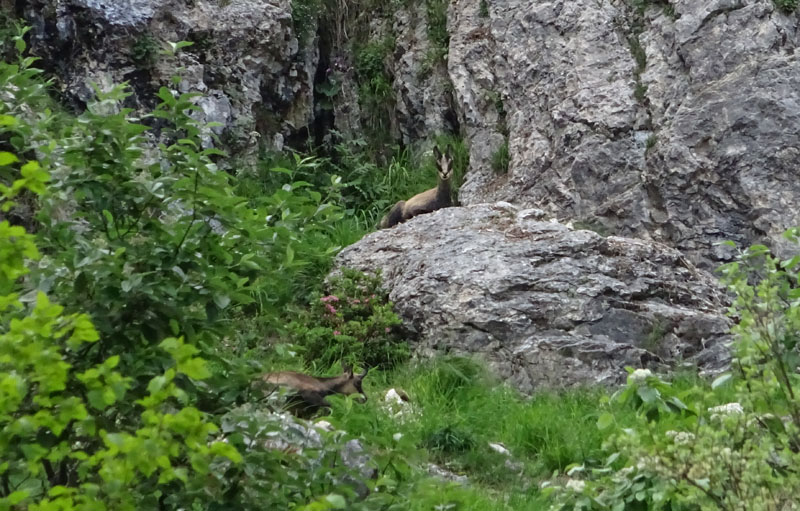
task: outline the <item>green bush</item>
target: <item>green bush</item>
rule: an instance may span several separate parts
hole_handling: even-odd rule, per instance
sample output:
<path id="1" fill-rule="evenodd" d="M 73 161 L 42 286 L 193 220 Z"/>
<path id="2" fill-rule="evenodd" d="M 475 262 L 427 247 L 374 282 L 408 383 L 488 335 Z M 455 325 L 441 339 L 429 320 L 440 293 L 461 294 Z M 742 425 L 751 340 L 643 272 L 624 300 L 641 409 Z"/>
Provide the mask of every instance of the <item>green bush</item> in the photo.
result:
<path id="1" fill-rule="evenodd" d="M 240 453 L 225 443 L 208 441 L 217 428 L 189 402 L 178 381 L 201 380 L 209 376 L 203 359 L 195 356 L 199 350 L 177 338 L 166 338 L 157 347 L 166 354 L 164 369 L 146 383 L 138 400 L 129 392 L 138 386 L 132 374 L 119 370 L 120 356 L 112 355 L 87 364 L 85 356 L 92 347 L 102 342 L 89 317 L 82 313 L 67 314 L 39 290 L 33 303 L 21 301 L 22 293 L 31 294 L 30 280 L 20 278 L 29 274 L 33 262 L 40 258 L 33 236 L 3 219 L 0 226 L 0 442 L 0 508 L 61 509 L 135 509 L 172 503 L 170 492 L 201 486 L 212 462 L 221 457 L 240 463 Z M 50 177 L 37 160 L 25 158 L 29 151 L 14 152 L 0 152 L 0 208 L 7 212 L 22 193 L 44 194 Z M 24 135 L 34 136 L 38 127 L 22 114 L 17 103 L 3 101 L 0 112 L 0 137 L 14 148 L 26 149 Z M 17 64 L 0 63 L 0 90 L 19 92 L 21 96 L 31 98 L 40 91 L 31 79 L 36 76 L 30 59 L 20 58 Z M 18 52 L 26 48 L 20 34 L 16 40 Z"/>
<path id="2" fill-rule="evenodd" d="M 798 4 L 798 0 L 774 0 L 777 7 L 782 11 L 787 14 L 794 12 L 797 8 Z"/>
<path id="3" fill-rule="evenodd" d="M 598 426 L 609 434 L 607 449 L 608 458 L 602 467 L 576 466 L 567 473 L 573 478 L 555 492 L 554 510 L 579 509 L 681 509 L 760 510 L 791 509 L 800 488 L 800 477 L 794 469 L 800 461 L 800 402 L 797 398 L 800 362 L 797 349 L 800 338 L 800 308 L 797 272 L 800 256 L 782 260 L 771 255 L 766 247 L 757 244 L 740 253 L 737 260 L 722 267 L 723 279 L 736 297 L 730 313 L 739 320 L 733 330 L 736 340 L 732 371 L 719 376 L 710 384 L 700 384 L 681 391 L 645 369 L 630 370 L 627 387 L 617 396 L 616 404 L 635 406 L 642 418 L 635 428 L 619 430 L 611 413 L 598 418 Z M 800 229 L 790 229 L 786 236 L 796 243 L 800 237 Z"/>
<path id="4" fill-rule="evenodd" d="M 317 24 L 317 19 L 324 4 L 321 0 L 292 0 L 292 17 L 295 34 L 301 47 L 306 47 L 313 39 L 315 35 L 314 30 Z"/>
<path id="5" fill-rule="evenodd" d="M 329 293 L 312 302 L 309 316 L 289 324 L 289 331 L 294 342 L 302 348 L 306 363 L 328 367 L 338 362 L 355 366 L 389 368 L 407 359 L 409 354 L 408 348 L 399 330 L 400 320 L 392 310 L 392 304 L 388 300 L 388 293 L 380 287 L 381 278 L 344 268 L 341 275 L 332 278 L 329 283 Z"/>
<path id="6" fill-rule="evenodd" d="M 138 37 L 133 43 L 131 47 L 131 58 L 135 63 L 144 68 L 151 68 L 157 63 L 160 47 L 158 42 L 150 33 L 146 32 Z"/>
<path id="7" fill-rule="evenodd" d="M 218 170 L 214 162 L 225 155 L 204 146 L 211 132 L 194 118 L 196 96 L 161 88 L 157 110 L 140 120 L 121 105 L 127 94 L 120 86 L 101 93 L 78 118 L 56 111 L 33 58 L 20 58 L 14 64 L 0 63 L 0 206 L 7 215 L 0 226 L 0 508 L 61 509 L 217 509 L 221 503 L 279 508 L 304 506 L 336 486 L 328 473 L 347 475 L 346 471 L 329 463 L 323 473 L 311 452 L 283 452 L 266 445 L 250 445 L 243 460 L 242 430 L 223 431 L 226 441 L 212 441 L 222 414 L 250 398 L 248 390 L 252 377 L 265 369 L 262 364 L 233 350 L 242 339 L 263 345 L 264 332 L 274 332 L 289 302 L 301 303 L 317 286 L 336 249 L 331 239 L 343 213 L 320 192 L 288 172 L 288 181 L 265 194 L 239 195 L 236 178 Z M 261 470 L 277 472 L 290 466 L 293 484 L 261 485 L 250 476 Z M 265 331 L 242 332 L 249 316 Z M 25 42 L 19 34 L 12 40 L 18 52 L 25 51 Z M 154 134 L 144 123 L 157 119 L 160 130 Z M 20 223 L 33 226 L 36 235 L 27 234 Z M 239 474 L 229 486 L 222 475 Z M 52 305 L 48 295 L 67 306 Z"/>

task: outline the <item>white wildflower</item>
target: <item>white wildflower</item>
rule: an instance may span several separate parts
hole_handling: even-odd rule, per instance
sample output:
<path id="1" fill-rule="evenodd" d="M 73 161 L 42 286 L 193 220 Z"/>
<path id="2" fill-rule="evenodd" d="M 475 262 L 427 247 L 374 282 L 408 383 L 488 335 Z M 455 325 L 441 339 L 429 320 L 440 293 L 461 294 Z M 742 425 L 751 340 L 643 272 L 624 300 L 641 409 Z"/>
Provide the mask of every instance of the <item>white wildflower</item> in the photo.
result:
<path id="1" fill-rule="evenodd" d="M 334 430 L 335 429 L 331 423 L 325 420 L 321 420 L 315 423 L 316 427 L 325 431 L 330 432 Z"/>
<path id="2" fill-rule="evenodd" d="M 726 404 L 708 408 L 708 411 L 711 415 L 711 420 L 720 419 L 725 416 L 740 415 L 744 414 L 744 410 L 740 403 L 733 402 Z"/>
<path id="3" fill-rule="evenodd" d="M 636 369 L 629 377 L 631 381 L 636 384 L 641 384 L 645 383 L 648 377 L 652 376 L 652 372 L 648 369 Z"/>
<path id="4" fill-rule="evenodd" d="M 583 480 L 571 479 L 566 483 L 565 487 L 574 491 L 577 493 L 581 493 L 584 491 L 586 484 Z"/>
<path id="5" fill-rule="evenodd" d="M 679 445 L 691 443 L 695 438 L 695 434 L 688 432 L 678 432 L 675 436 L 673 440 L 676 445 Z"/>
<path id="6" fill-rule="evenodd" d="M 403 437 L 403 434 L 398 432 L 399 433 L 395 433 L 392 438 L 393 438 L 393 440 L 397 442 L 398 441 Z"/>

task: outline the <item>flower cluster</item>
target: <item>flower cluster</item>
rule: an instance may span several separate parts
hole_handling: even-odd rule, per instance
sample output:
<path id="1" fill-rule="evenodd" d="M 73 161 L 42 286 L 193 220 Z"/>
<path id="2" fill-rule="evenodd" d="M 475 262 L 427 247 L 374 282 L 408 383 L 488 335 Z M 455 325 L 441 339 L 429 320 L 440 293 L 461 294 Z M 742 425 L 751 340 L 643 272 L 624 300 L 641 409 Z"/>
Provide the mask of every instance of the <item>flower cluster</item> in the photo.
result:
<path id="1" fill-rule="evenodd" d="M 314 300 L 309 317 L 293 322 L 289 327 L 298 344 L 304 346 L 304 356 L 310 361 L 333 364 L 342 361 L 353 365 L 370 367 L 387 366 L 407 356 L 408 348 L 393 327 L 401 323 L 388 300 L 388 294 L 380 288 L 380 278 L 346 270 L 342 276 L 331 279 L 328 293 Z"/>
<path id="2" fill-rule="evenodd" d="M 629 378 L 632 383 L 640 385 L 645 383 L 648 377 L 652 377 L 652 372 L 648 369 L 637 369 L 630 374 Z"/>

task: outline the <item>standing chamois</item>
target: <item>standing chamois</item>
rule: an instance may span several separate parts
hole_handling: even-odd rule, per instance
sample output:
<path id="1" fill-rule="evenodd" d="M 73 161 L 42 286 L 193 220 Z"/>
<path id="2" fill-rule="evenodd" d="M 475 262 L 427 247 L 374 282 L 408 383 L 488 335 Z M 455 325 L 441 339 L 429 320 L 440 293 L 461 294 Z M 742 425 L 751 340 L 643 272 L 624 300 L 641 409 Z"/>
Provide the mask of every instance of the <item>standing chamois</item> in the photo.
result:
<path id="1" fill-rule="evenodd" d="M 324 398 L 332 394 L 338 394 L 349 395 L 359 393 L 362 397 L 357 400 L 362 403 L 367 402 L 367 397 L 362 388 L 362 382 L 367 373 L 366 369 L 363 374 L 354 374 L 352 368 L 345 366 L 344 374 L 334 377 L 315 377 L 298 372 L 286 371 L 265 374 L 260 378 L 265 383 L 289 388 L 294 392 L 287 402 L 287 409 L 299 417 L 309 418 L 322 408 L 330 408 L 330 403 Z"/>
<path id="2" fill-rule="evenodd" d="M 431 212 L 443 208 L 452 206 L 451 193 L 451 180 L 453 172 L 452 166 L 453 161 L 449 145 L 445 154 L 441 153 L 438 147 L 434 147 L 434 154 L 436 162 L 438 177 L 438 182 L 436 187 L 420 193 L 405 201 L 400 201 L 395 204 L 386 216 L 380 222 L 380 229 L 392 227 L 417 215 Z"/>

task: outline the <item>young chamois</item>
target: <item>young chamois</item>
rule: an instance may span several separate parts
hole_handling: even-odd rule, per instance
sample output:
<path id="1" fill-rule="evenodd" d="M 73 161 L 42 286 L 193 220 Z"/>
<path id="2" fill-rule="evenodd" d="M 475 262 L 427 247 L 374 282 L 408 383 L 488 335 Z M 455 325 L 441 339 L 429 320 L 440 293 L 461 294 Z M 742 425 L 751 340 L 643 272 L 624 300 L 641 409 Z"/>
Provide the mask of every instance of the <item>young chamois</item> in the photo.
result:
<path id="1" fill-rule="evenodd" d="M 352 368 L 346 367 L 342 375 L 334 377 L 315 377 L 298 372 L 286 371 L 265 374 L 261 378 L 263 382 L 277 386 L 281 386 L 291 389 L 293 392 L 287 403 L 288 410 L 300 417 L 309 418 L 322 408 L 329 408 L 330 404 L 325 398 L 330 395 L 335 394 L 349 395 L 359 393 L 362 397 L 357 400 L 362 403 L 367 402 L 367 397 L 362 388 L 362 382 L 367 373 L 366 369 L 363 374 L 354 374 Z"/>
<path id="2" fill-rule="evenodd" d="M 417 215 L 431 212 L 443 208 L 452 206 L 451 193 L 451 180 L 453 172 L 452 166 L 453 162 L 449 145 L 444 155 L 434 146 L 434 154 L 436 162 L 438 177 L 438 182 L 436 187 L 420 193 L 405 201 L 400 201 L 395 204 L 386 216 L 380 222 L 380 229 L 392 227 Z"/>

